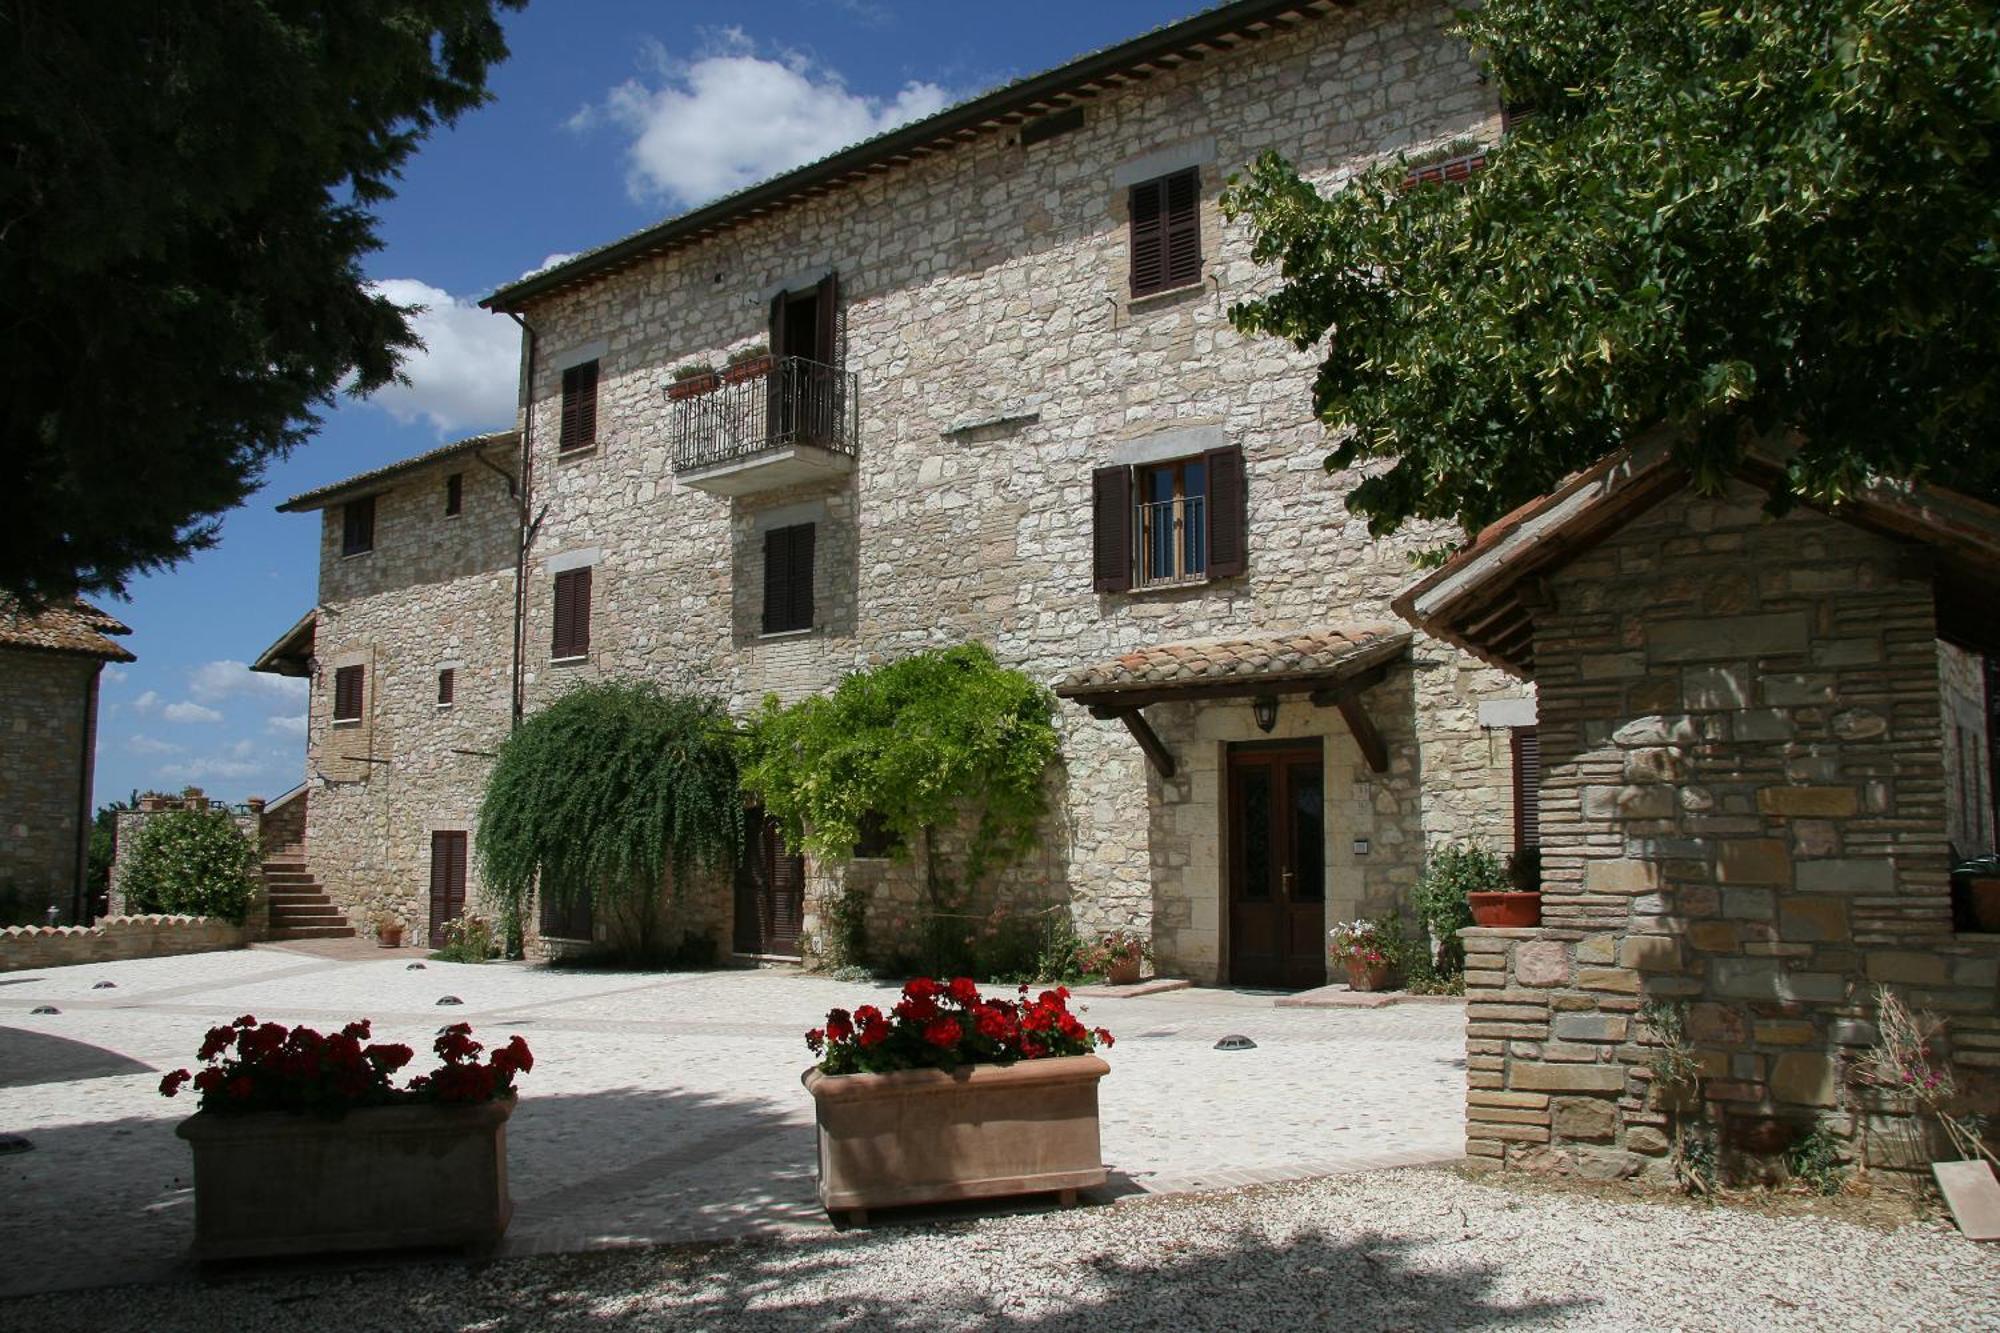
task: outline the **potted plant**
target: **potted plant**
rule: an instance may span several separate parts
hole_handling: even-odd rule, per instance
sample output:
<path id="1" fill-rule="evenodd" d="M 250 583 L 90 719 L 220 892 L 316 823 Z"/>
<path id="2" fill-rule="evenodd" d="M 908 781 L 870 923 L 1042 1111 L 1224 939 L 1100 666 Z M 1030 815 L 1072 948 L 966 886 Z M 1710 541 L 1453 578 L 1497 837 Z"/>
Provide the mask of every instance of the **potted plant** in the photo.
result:
<path id="1" fill-rule="evenodd" d="M 705 362 L 688 362 L 674 368 L 668 390 L 668 397 L 673 400 L 682 400 L 708 393 L 718 387 L 719 381 L 713 366 Z"/>
<path id="2" fill-rule="evenodd" d="M 1509 874 L 1493 851 L 1477 843 L 1446 845 L 1432 850 L 1422 876 L 1431 890 L 1463 894 L 1478 927 L 1530 927 L 1540 924 L 1540 887 L 1523 889 Z M 1525 872 L 1531 864 L 1523 859 L 1517 863 Z"/>
<path id="3" fill-rule="evenodd" d="M 733 384 L 767 375 L 772 367 L 772 357 L 768 347 L 761 344 L 737 351 L 729 357 L 721 373 L 722 382 Z"/>
<path id="4" fill-rule="evenodd" d="M 374 919 L 373 923 L 379 946 L 383 948 L 394 949 L 402 946 L 405 927 L 400 919 L 388 913 L 380 913 Z"/>
<path id="5" fill-rule="evenodd" d="M 1076 960 L 1079 970 L 1087 975 L 1102 975 L 1109 985 L 1134 985 L 1140 981 L 1142 964 L 1151 960 L 1150 944 L 1142 935 L 1122 930 L 1114 930 L 1100 935 L 1094 942 L 1078 949 Z"/>
<path id="6" fill-rule="evenodd" d="M 1953 867 L 1951 874 L 1954 897 L 1959 900 L 1961 922 L 1957 927 L 1983 933 L 2000 933 L 2000 855 L 1988 854 L 1963 861 Z"/>
<path id="7" fill-rule="evenodd" d="M 392 1078 L 413 1056 L 406 1044 L 369 1044 L 370 1022 L 353 1021 L 333 1035 L 244 1017 L 209 1031 L 198 1053 L 206 1067 L 167 1073 L 159 1090 L 171 1098 L 190 1082 L 200 1095 L 198 1109 L 175 1130 L 191 1146 L 194 1162 L 196 1255 L 200 1260 L 453 1244 L 482 1250 L 496 1242 L 509 1222 L 505 1126 L 515 1104 L 514 1077 L 533 1068 L 533 1056 L 517 1035 L 483 1061 L 467 1023 L 442 1028 L 433 1044 L 440 1066 L 397 1087 Z"/>
<path id="8" fill-rule="evenodd" d="M 1345 967 L 1351 990 L 1366 992 L 1386 990 L 1391 970 L 1391 961 L 1377 924 L 1367 919 L 1338 923 L 1329 933 L 1330 957 Z"/>
<path id="9" fill-rule="evenodd" d="M 1104 1183 L 1098 1121 L 1098 1082 L 1110 1068 L 1094 1051 L 1114 1044 L 1110 1032 L 1086 1027 L 1068 1008 L 1069 992 L 1061 986 L 1032 998 L 1024 985 L 1016 999 L 987 999 L 967 977 L 944 983 L 923 976 L 910 981 L 888 1014 L 871 1005 L 830 1011 L 825 1026 L 805 1034 L 817 1062 L 801 1078 L 815 1105 L 820 1202 L 831 1213 L 846 1212 L 852 1222 L 864 1223 L 868 1208 L 1052 1191 L 1068 1204 L 1076 1190 Z"/>

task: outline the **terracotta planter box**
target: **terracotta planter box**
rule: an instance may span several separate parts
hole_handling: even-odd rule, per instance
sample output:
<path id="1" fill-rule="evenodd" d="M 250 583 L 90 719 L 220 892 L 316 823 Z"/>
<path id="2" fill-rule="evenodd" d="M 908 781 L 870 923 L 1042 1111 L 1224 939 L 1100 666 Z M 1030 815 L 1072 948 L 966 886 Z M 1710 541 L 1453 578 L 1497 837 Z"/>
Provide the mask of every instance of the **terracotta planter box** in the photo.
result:
<path id="1" fill-rule="evenodd" d="M 969 1067 L 948 1073 L 936 1070 L 830 1076 L 813 1067 L 801 1079 L 814 1100 L 817 1126 L 819 1199 L 829 1213 L 846 1212 L 856 1224 L 864 1222 L 867 1209 L 1054 1191 L 1070 1204 L 1076 1190 L 1102 1184 L 1106 1178 L 1099 1141 L 1098 1083 L 1110 1067 L 1094 1054 Z"/>
<path id="2" fill-rule="evenodd" d="M 468 1106 L 409 1105 L 361 1109 L 337 1119 L 273 1112 L 234 1116 L 199 1113 L 181 1122 L 175 1132 L 190 1143 L 194 1157 L 196 1258 L 204 1260 L 418 1247 L 491 1248 L 510 1221 L 505 1132 L 515 1098 Z"/>
<path id="3" fill-rule="evenodd" d="M 673 400 L 683 400 L 711 392 L 719 386 L 720 381 L 717 374 L 711 373 L 687 377 L 670 382 L 667 389 L 668 397 Z"/>
<path id="4" fill-rule="evenodd" d="M 1467 893 L 1467 899 L 1477 926 L 1489 928 L 1521 928 L 1537 926 L 1540 921 L 1540 892 L 1496 891 Z"/>
<path id="5" fill-rule="evenodd" d="M 770 355 L 766 354 L 731 362 L 720 371 L 723 382 L 733 384 L 769 375 L 773 363 Z"/>

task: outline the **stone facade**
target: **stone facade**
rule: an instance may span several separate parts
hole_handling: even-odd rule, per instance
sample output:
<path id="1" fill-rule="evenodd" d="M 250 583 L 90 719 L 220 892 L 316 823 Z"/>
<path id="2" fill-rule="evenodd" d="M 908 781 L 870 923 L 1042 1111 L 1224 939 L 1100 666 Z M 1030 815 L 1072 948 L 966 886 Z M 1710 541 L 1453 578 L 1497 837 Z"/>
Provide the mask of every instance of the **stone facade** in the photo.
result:
<path id="1" fill-rule="evenodd" d="M 477 804 L 495 752 L 509 730 L 515 564 L 520 517 L 507 476 L 475 460 L 471 447 L 347 495 L 374 495 L 373 548 L 364 554 L 343 555 L 342 498 L 322 501 L 320 586 L 308 714 L 308 798 L 304 828 L 307 865 L 359 933 L 372 936 L 379 915 L 401 919 L 413 943 L 428 938 L 431 834 L 474 830 Z M 338 669 L 355 664 L 365 669 L 361 720 L 334 722 L 333 695 Z M 510 435 L 482 452 L 510 474 L 518 464 Z M 447 477 L 460 476 L 461 511 L 445 515 Z M 453 671 L 452 703 L 438 703 L 439 672 Z M 477 903 L 478 866 L 468 866 L 468 904 Z"/>
<path id="2" fill-rule="evenodd" d="M 1718 500 L 1676 493 L 1551 575 L 1533 639 L 1542 753 L 1543 927 L 1468 931 L 1469 1155 L 1490 1164 L 1666 1178 L 1671 1119 L 1648 1083 L 1655 1046 L 1637 1014 L 1649 999 L 1686 1005 L 1688 1037 L 1701 1064 L 1706 1117 L 1728 1145 L 1746 1143 L 1775 1119 L 1794 1132 L 1821 1124 L 1874 1166 L 1909 1165 L 1910 1126 L 1895 1107 L 1862 1103 L 1843 1085 L 1842 1057 L 1874 1041 L 1872 987 L 1885 986 L 1950 1020 L 1950 1054 L 1977 1103 L 2000 1105 L 2000 937 L 1953 935 L 1949 903 L 1946 777 L 1938 743 L 1955 650 L 1940 657 L 1929 566 L 1906 546 L 1804 508 L 1769 520 L 1759 492 L 1739 484 Z"/>
<path id="3" fill-rule="evenodd" d="M 104 659 L 65 652 L 0 647 L 0 898 L 37 913 L 53 904 L 61 921 L 75 922 L 84 909 L 82 898 L 99 676 Z"/>

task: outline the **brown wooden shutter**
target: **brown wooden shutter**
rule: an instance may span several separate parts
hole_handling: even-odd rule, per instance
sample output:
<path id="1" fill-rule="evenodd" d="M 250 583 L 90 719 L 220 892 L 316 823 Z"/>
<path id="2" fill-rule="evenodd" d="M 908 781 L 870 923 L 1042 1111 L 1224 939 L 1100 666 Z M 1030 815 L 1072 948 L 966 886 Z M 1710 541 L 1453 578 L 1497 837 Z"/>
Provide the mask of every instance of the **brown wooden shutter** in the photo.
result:
<path id="1" fill-rule="evenodd" d="M 1205 506 L 1208 531 L 1208 575 L 1213 578 L 1235 576 L 1243 573 L 1247 564 L 1246 517 L 1246 483 L 1241 449 L 1233 447 L 1209 451 L 1205 456 L 1208 492 Z"/>
<path id="2" fill-rule="evenodd" d="M 441 706 L 449 706 L 454 703 L 455 683 L 455 671 L 450 668 L 439 670 L 438 677 L 437 704 Z"/>
<path id="3" fill-rule="evenodd" d="M 839 364 L 839 349 L 837 345 L 837 320 L 838 280 L 836 274 L 830 272 L 817 283 L 815 309 L 816 320 L 815 341 L 817 360 L 826 365 L 831 366 Z"/>
<path id="4" fill-rule="evenodd" d="M 332 721 L 358 721 L 362 718 L 365 694 L 365 667 L 358 665 L 338 667 L 335 673 L 334 701 Z"/>
<path id="5" fill-rule="evenodd" d="M 779 633 L 812 628 L 814 616 L 813 578 L 814 574 L 815 524 L 802 524 L 768 531 L 765 542 L 763 633 Z"/>
<path id="6" fill-rule="evenodd" d="M 554 628 L 552 640 L 552 656 L 559 659 L 583 656 L 588 652 L 590 640 L 590 612 L 591 570 L 586 567 L 556 574 L 554 590 Z"/>
<path id="7" fill-rule="evenodd" d="M 1123 592 L 1131 587 L 1133 555 L 1133 510 L 1131 473 L 1129 467 L 1098 468 L 1093 475 L 1093 589 L 1099 592 Z"/>
<path id="8" fill-rule="evenodd" d="M 1534 727 L 1516 727 L 1511 730 L 1513 765 L 1513 789 L 1516 850 L 1539 846 L 1539 805 L 1541 790 L 1541 760 L 1538 729 Z"/>
<path id="9" fill-rule="evenodd" d="M 1154 180 L 1134 185 L 1130 189 L 1128 200 L 1131 260 L 1130 288 L 1132 296 L 1142 296 L 1166 287 L 1166 223 L 1165 180 Z"/>
<path id="10" fill-rule="evenodd" d="M 785 339 L 786 310 L 789 293 L 781 291 L 773 297 L 770 305 L 769 320 L 769 347 L 773 358 L 781 358 L 787 355 Z"/>
<path id="11" fill-rule="evenodd" d="M 453 473 L 446 478 L 446 486 L 445 515 L 451 516 L 460 514 L 462 510 L 463 490 L 463 474 Z"/>
<path id="12" fill-rule="evenodd" d="M 593 360 L 564 369 L 562 377 L 562 401 L 559 452 L 587 447 L 595 443 L 597 389 L 599 362 Z"/>
<path id="13" fill-rule="evenodd" d="M 343 531 L 343 555 L 364 553 L 373 549 L 373 533 L 375 510 L 375 496 L 367 496 L 345 503 L 342 507 Z"/>
<path id="14" fill-rule="evenodd" d="M 580 406 L 580 397 L 578 393 L 578 372 L 576 367 L 569 367 L 562 372 L 561 387 L 561 411 L 559 435 L 559 451 L 567 451 L 579 447 L 580 433 L 578 417 Z"/>
<path id="15" fill-rule="evenodd" d="M 1166 178 L 1165 184 L 1164 251 L 1165 255 L 1162 285 L 1167 288 L 1184 286 L 1198 281 L 1201 274 L 1200 187 L 1198 170 L 1191 169 Z"/>

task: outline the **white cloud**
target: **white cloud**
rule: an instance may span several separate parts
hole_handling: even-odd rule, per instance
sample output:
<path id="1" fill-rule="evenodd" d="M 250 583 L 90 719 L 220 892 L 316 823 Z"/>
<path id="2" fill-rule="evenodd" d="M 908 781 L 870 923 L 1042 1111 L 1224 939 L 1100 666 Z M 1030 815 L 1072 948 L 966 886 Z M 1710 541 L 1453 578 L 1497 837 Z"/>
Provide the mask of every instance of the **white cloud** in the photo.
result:
<path id="1" fill-rule="evenodd" d="M 104 684 L 113 686 L 121 684 L 129 677 L 130 673 L 126 668 L 113 665 L 105 667 L 102 673 L 101 678 Z"/>
<path id="2" fill-rule="evenodd" d="M 155 691 L 147 690 L 135 699 L 131 701 L 130 706 L 133 711 L 142 714 L 149 714 L 157 708 L 160 702 L 159 697 Z"/>
<path id="3" fill-rule="evenodd" d="M 221 757 L 201 758 L 163 766 L 155 772 L 158 779 L 199 784 L 213 782 L 218 779 L 239 779 L 257 776 L 272 771 L 269 761 Z"/>
<path id="4" fill-rule="evenodd" d="M 508 427 L 515 417 L 519 363 L 519 329 L 507 316 L 480 309 L 475 302 L 414 279 L 390 278 L 371 284 L 372 289 L 404 308 L 423 306 L 410 319 L 425 348 L 408 354 L 401 369 L 408 383 L 392 383 L 368 398 L 404 424 L 426 419 L 440 435 Z"/>
<path id="5" fill-rule="evenodd" d="M 545 257 L 540 264 L 524 272 L 520 276 L 521 280 L 537 275 L 575 258 L 578 252 L 564 252 L 551 254 Z"/>
<path id="6" fill-rule="evenodd" d="M 167 754 L 180 752 L 183 747 L 156 739 L 147 735 L 135 733 L 126 740 L 126 748 L 136 754 Z"/>
<path id="7" fill-rule="evenodd" d="M 289 736 L 304 737 L 307 733 L 307 715 L 302 713 L 294 715 L 278 715 L 267 718 L 265 724 L 265 730 Z"/>
<path id="8" fill-rule="evenodd" d="M 251 671 L 245 662 L 223 659 L 204 663 L 190 670 L 188 677 L 190 691 L 195 699 L 213 704 L 234 697 L 256 698 L 292 704 L 304 698 L 309 691 L 309 682 L 304 679 Z"/>
<path id="9" fill-rule="evenodd" d="M 160 714 L 167 721 L 177 723 L 196 723 L 211 724 L 221 722 L 224 716 L 218 711 L 187 700 L 167 705 Z"/>
<path id="10" fill-rule="evenodd" d="M 632 79 L 610 90 L 601 106 L 586 107 L 570 120 L 571 129 L 588 129 L 604 119 L 631 136 L 627 182 L 629 192 L 639 201 L 662 199 L 686 207 L 723 195 L 942 109 L 950 98 L 936 83 L 911 81 L 889 100 L 851 92 L 838 72 L 791 51 L 764 58 L 738 28 L 716 34 L 715 49 L 687 63 L 655 51 L 653 79 Z"/>

